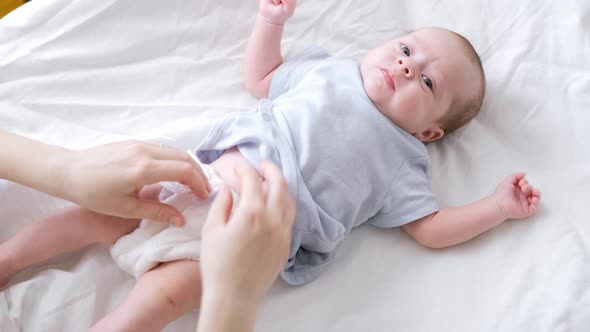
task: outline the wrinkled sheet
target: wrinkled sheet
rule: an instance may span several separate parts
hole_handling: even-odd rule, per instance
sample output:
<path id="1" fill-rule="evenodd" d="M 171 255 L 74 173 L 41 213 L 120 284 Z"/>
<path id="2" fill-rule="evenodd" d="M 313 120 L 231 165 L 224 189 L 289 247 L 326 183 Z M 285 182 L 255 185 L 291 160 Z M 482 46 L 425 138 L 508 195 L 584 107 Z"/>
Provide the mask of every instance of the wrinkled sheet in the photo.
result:
<path id="1" fill-rule="evenodd" d="M 336 257 L 319 280 L 295 289 L 278 280 L 259 309 L 257 331 L 590 331 L 590 166 L 590 2 L 584 0 L 412 1 L 355 0 L 300 1 L 295 15 L 285 28 L 282 51 L 287 59 L 311 44 L 318 44 L 337 54 L 362 57 L 368 49 L 407 30 L 428 26 L 443 26 L 467 35 L 481 55 L 487 75 L 488 92 L 481 113 L 470 124 L 427 148 L 432 158 L 432 185 L 443 206 L 467 203 L 491 192 L 499 181 L 512 172 L 524 170 L 543 193 L 542 206 L 537 216 L 523 221 L 510 221 L 468 243 L 443 250 L 430 250 L 419 246 L 400 229 L 384 230 L 362 225 L 338 248 Z M 201 140 L 213 123 L 228 112 L 252 110 L 257 103 L 240 84 L 240 63 L 257 10 L 257 1 L 115 0 L 50 0 L 30 2 L 0 20 L 0 127 L 49 143 L 76 149 L 128 138 L 168 143 L 187 150 Z M 81 331 L 115 307 L 130 289 L 135 281 L 116 267 L 104 246 L 93 246 L 19 273 L 10 287 L 0 292 L 0 331 Z M 0 184 L 0 242 L 65 202 L 2 180 Z M 190 331 L 195 329 L 199 314 L 191 312 L 168 326 L 165 331 Z"/>

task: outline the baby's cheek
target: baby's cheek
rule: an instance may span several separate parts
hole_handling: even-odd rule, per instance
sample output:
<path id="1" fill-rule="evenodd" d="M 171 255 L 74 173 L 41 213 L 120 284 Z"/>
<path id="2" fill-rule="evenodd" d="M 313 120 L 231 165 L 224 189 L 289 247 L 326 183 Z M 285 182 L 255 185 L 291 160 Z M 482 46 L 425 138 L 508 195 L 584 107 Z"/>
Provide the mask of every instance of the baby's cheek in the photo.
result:
<path id="1" fill-rule="evenodd" d="M 380 85 L 378 81 L 373 77 L 370 77 L 370 75 L 365 75 L 365 77 L 363 77 L 363 84 L 365 91 L 370 99 L 375 103 L 379 103 L 382 102 L 380 98 L 382 94 L 379 93 Z"/>
<path id="2" fill-rule="evenodd" d="M 422 116 L 421 107 L 420 103 L 414 100 L 410 99 L 405 99 L 396 106 L 399 107 L 398 114 L 403 118 L 404 124 L 408 127 L 413 127 L 417 124 L 421 122 Z"/>
<path id="3" fill-rule="evenodd" d="M 409 116 L 411 115 L 415 115 L 417 108 L 416 102 L 408 98 L 405 98 L 400 100 L 399 104 L 397 105 L 399 108 L 399 112 L 404 114 L 405 115 Z"/>

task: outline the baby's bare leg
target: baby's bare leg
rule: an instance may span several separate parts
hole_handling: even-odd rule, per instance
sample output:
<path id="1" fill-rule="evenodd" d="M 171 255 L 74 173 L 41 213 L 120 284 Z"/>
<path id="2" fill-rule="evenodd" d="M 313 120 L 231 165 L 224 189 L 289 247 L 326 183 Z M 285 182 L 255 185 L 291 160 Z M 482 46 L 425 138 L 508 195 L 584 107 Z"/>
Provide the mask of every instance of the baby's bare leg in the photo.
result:
<path id="1" fill-rule="evenodd" d="M 0 244 L 0 288 L 7 284 L 11 277 L 23 269 L 63 254 L 81 249 L 91 244 L 98 243 L 113 244 L 118 238 L 136 229 L 139 223 L 139 219 L 127 219 L 99 214 L 77 206 L 68 206 L 54 212 L 50 215 L 28 226 L 6 242 Z M 158 183 L 143 188 L 139 196 L 142 199 L 155 200 L 161 189 Z"/>
<path id="2" fill-rule="evenodd" d="M 40 263 L 65 253 L 76 251 L 94 243 L 103 243 L 112 244 L 120 237 L 132 231 L 137 227 L 139 220 L 135 219 L 126 219 L 99 214 L 77 206 L 68 206 L 54 212 L 40 220 L 29 225 L 7 241 L 0 245 L 0 287 L 7 283 L 11 276 L 30 266 Z"/>
<path id="3" fill-rule="evenodd" d="M 199 263 L 191 260 L 180 260 L 161 264 L 140 277 L 137 283 L 123 302 L 112 312 L 93 326 L 91 331 L 95 332 L 102 331 L 161 331 L 166 325 L 199 305 L 201 296 L 201 276 Z"/>

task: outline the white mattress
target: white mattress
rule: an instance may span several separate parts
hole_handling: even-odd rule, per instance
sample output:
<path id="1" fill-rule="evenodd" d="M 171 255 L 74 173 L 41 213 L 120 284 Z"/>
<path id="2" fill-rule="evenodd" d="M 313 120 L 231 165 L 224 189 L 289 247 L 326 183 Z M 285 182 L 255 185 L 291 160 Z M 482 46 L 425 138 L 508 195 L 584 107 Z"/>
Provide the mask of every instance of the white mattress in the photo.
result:
<path id="1" fill-rule="evenodd" d="M 313 43 L 339 54 L 361 57 L 367 50 L 405 30 L 434 25 L 453 29 L 468 37 L 480 53 L 486 70 L 488 87 L 483 109 L 474 121 L 442 141 L 427 146 L 432 157 L 433 188 L 443 206 L 466 203 L 491 192 L 499 181 L 513 171 L 524 170 L 544 193 L 539 214 L 527 220 L 508 222 L 468 243 L 440 251 L 422 248 L 401 230 L 385 230 L 361 226 L 338 248 L 336 258 L 318 280 L 296 289 L 278 280 L 260 309 L 257 331 L 274 331 L 590 331 L 590 104 L 590 2 L 584 0 L 410 1 L 382 1 L 301 1 L 293 19 L 287 24 L 282 49 L 287 58 Z M 258 1 L 114 0 L 34 0 L 0 20 L 0 127 L 49 143 L 79 148 L 129 137 L 164 142 L 183 148 L 195 147 L 214 121 L 227 112 L 254 109 L 256 102 L 241 85 L 239 71 L 247 38 L 256 14 Z M 133 279 L 115 267 L 105 247 L 96 246 L 23 272 L 0 296 L 0 331 L 82 331 L 116 305 L 133 286 Z M 7 182 L 0 182 L 0 242 L 64 202 Z M 196 327 L 198 315 L 191 312 L 167 327 L 166 331 L 191 331 Z"/>

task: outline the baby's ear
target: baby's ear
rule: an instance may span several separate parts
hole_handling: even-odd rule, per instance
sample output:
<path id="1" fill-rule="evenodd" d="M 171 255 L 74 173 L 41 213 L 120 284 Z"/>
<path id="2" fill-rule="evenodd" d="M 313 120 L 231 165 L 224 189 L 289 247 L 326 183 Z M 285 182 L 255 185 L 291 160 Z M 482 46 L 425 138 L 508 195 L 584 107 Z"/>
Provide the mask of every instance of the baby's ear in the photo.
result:
<path id="1" fill-rule="evenodd" d="M 444 135 L 444 131 L 442 128 L 436 127 L 435 128 L 431 128 L 418 133 L 414 134 L 414 136 L 424 143 L 429 142 L 435 141 L 443 137 Z"/>

